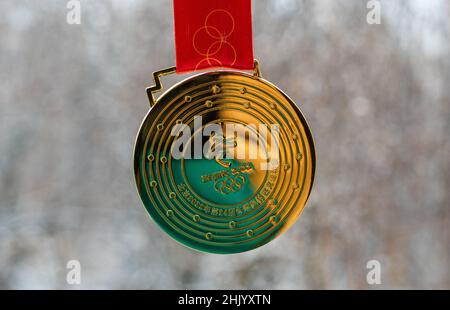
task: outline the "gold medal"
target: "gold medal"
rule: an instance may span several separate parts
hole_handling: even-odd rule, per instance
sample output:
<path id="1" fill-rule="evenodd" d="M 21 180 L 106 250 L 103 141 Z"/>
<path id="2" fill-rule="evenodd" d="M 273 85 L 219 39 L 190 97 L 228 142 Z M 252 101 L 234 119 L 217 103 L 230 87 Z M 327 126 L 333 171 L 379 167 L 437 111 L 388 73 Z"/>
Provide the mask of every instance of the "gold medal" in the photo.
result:
<path id="1" fill-rule="evenodd" d="M 311 191 L 314 177 L 316 159 L 313 139 L 307 123 L 300 110 L 290 98 L 275 86 L 261 77 L 257 61 L 253 74 L 230 70 L 221 70 L 199 74 L 182 81 L 154 100 L 154 94 L 162 89 L 160 80 L 161 76 L 175 73 L 175 67 L 154 73 L 156 85 L 147 90 L 151 107 L 139 131 L 135 145 L 134 162 L 135 177 L 138 191 L 149 214 L 174 239 L 188 246 L 202 251 L 225 254 L 243 252 L 262 246 L 282 233 L 294 223 L 303 210 Z"/>

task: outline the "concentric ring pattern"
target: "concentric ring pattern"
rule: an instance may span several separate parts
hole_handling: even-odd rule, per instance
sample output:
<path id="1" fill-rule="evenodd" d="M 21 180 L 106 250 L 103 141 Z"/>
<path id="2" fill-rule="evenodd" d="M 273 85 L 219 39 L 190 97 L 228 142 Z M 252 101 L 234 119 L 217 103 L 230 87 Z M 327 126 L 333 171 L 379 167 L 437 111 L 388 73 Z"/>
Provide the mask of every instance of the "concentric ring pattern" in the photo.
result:
<path id="1" fill-rule="evenodd" d="M 312 188 L 315 166 L 315 152 L 312 136 L 306 121 L 297 106 L 279 89 L 261 78 L 244 73 L 231 71 L 218 71 L 194 76 L 173 87 L 160 97 L 143 122 L 136 141 L 134 167 L 138 191 L 149 214 L 166 232 L 179 242 L 198 250 L 222 254 L 244 252 L 265 244 L 283 232 L 294 223 L 303 210 Z M 204 131 L 211 123 L 225 130 L 231 125 L 248 132 L 232 137 L 219 137 L 234 154 L 243 150 L 246 156 L 239 159 L 216 159 L 205 156 L 190 156 L 198 146 L 204 147 L 206 141 L 212 141 Z M 174 136 L 173 127 L 184 123 L 190 130 L 182 150 L 183 158 L 173 157 L 173 150 L 179 137 Z M 278 128 L 278 140 L 266 132 L 275 133 L 274 128 Z M 258 150 L 256 157 L 247 155 L 252 151 Z M 276 150 L 276 160 L 270 150 Z"/>

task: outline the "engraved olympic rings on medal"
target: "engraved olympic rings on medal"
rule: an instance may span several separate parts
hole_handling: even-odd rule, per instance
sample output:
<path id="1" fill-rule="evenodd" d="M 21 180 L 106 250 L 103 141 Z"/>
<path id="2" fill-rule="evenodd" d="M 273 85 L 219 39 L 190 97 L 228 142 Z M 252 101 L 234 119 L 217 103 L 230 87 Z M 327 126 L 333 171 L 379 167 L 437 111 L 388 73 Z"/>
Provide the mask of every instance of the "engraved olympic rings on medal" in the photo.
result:
<path id="1" fill-rule="evenodd" d="M 245 177 L 242 175 L 237 175 L 236 177 L 232 177 L 230 176 L 220 180 L 216 181 L 214 185 L 214 189 L 218 192 L 227 195 L 241 190 L 246 181 Z"/>
<path id="2" fill-rule="evenodd" d="M 211 66 L 215 65 L 222 66 L 222 62 L 214 56 L 221 52 L 228 47 L 233 55 L 233 60 L 231 65 L 234 65 L 237 60 L 237 53 L 235 47 L 229 42 L 226 40 L 233 34 L 235 27 L 235 20 L 231 13 L 223 9 L 217 9 L 209 13 L 205 19 L 204 25 L 195 32 L 193 36 L 192 43 L 195 51 L 200 55 L 204 57 L 196 66 L 197 70 L 202 63 L 207 62 Z M 219 17 L 228 19 L 230 21 L 230 25 L 229 29 L 220 29 L 212 24 L 212 20 Z M 201 48 L 197 41 L 202 33 L 214 41 L 206 48 Z"/>

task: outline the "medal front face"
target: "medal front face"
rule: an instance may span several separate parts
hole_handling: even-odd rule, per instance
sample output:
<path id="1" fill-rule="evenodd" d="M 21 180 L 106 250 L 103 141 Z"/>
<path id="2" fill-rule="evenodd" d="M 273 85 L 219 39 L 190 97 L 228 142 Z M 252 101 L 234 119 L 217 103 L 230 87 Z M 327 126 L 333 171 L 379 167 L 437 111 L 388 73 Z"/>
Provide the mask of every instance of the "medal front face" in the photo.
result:
<path id="1" fill-rule="evenodd" d="M 146 117 L 140 129 L 135 146 L 134 168 L 137 187 L 142 200 L 151 217 L 172 237 L 183 244 L 198 250 L 222 254 L 244 252 L 265 244 L 275 238 L 294 223 L 304 208 L 312 187 L 315 167 L 315 152 L 311 133 L 303 115 L 294 103 L 281 91 L 273 85 L 259 77 L 235 71 L 217 71 L 194 76 L 173 87 L 159 98 Z"/>

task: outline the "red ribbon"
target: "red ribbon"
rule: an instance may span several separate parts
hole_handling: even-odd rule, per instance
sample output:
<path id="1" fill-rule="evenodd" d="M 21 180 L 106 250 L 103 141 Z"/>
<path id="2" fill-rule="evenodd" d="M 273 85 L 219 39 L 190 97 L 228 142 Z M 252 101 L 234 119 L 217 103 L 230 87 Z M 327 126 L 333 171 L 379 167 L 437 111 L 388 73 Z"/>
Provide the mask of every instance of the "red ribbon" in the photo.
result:
<path id="1" fill-rule="evenodd" d="M 252 19 L 251 14 L 251 0 L 174 0 L 175 36 L 177 72 L 185 72 L 217 67 L 224 67 L 245 70 L 253 69 Z"/>

